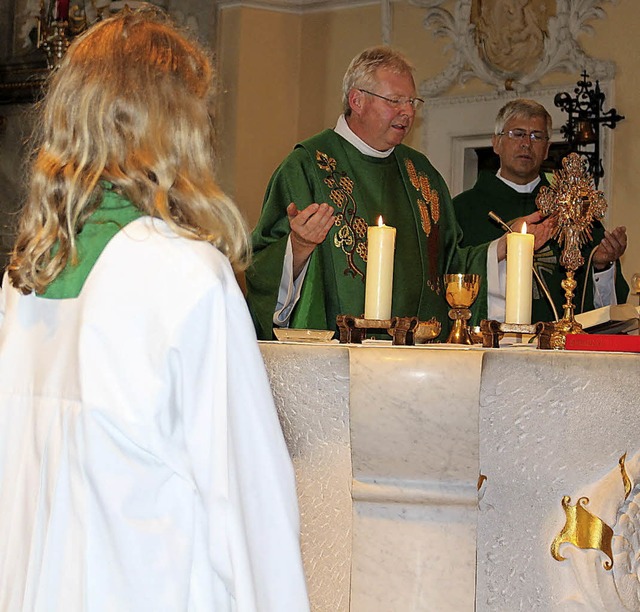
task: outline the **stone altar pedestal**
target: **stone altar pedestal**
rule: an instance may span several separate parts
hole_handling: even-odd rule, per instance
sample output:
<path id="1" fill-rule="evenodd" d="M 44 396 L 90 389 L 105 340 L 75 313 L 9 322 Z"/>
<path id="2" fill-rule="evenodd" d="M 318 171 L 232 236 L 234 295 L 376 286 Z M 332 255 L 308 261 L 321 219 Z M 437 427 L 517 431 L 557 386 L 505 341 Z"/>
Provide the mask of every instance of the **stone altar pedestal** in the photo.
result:
<path id="1" fill-rule="evenodd" d="M 635 558 L 640 550 L 634 528 L 640 527 L 635 505 L 640 489 L 640 375 L 640 355 L 538 351 L 530 347 L 490 349 L 441 345 L 414 346 L 260 343 L 296 472 L 301 513 L 301 541 L 313 611 L 439 611 L 588 610 L 610 611 L 640 610 L 640 586 Z M 553 559 L 550 546 L 565 524 L 562 496 L 570 496 L 570 506 L 587 496 L 587 508 L 612 529 L 613 570 L 602 567 L 608 557 L 600 550 L 583 549 L 566 542 L 559 547 L 565 561 Z M 618 462 L 625 452 L 629 484 L 625 491 Z"/>

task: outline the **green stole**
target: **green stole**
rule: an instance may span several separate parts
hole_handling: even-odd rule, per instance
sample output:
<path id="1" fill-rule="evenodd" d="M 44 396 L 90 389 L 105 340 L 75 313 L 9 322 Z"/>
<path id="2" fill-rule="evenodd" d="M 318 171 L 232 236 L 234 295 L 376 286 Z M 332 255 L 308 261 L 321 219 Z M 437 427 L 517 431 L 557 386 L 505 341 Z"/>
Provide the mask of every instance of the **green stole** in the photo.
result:
<path id="1" fill-rule="evenodd" d="M 69 262 L 59 275 L 50 283 L 40 297 L 51 299 L 65 299 L 78 297 L 93 267 L 109 241 L 126 225 L 145 214 L 126 199 L 114 191 L 110 183 L 103 182 L 102 185 L 105 189 L 100 206 L 89 217 L 76 237 L 77 253 L 77 263 L 73 264 Z"/>
<path id="2" fill-rule="evenodd" d="M 311 181 L 314 201 L 331 203 L 335 208 L 336 222 L 326 238 L 314 251 L 310 259 L 299 300 L 290 319 L 290 327 L 335 329 L 337 314 L 363 315 L 368 224 L 377 224 L 378 215 L 382 215 L 386 224 L 397 228 L 392 305 L 392 316 L 417 316 L 423 321 L 435 316 L 443 325 L 443 336 L 449 327 L 448 306 L 444 300 L 442 277 L 445 271 L 486 273 L 486 248 L 462 251 L 457 248 L 460 235 L 446 184 L 424 155 L 404 145 L 397 146 L 388 158 L 373 158 L 363 154 L 332 130 L 326 130 L 296 146 L 307 153 L 303 176 L 286 178 L 292 182 L 299 180 Z M 254 297 L 251 290 L 252 277 L 260 273 L 258 267 L 247 275 L 250 287 L 249 300 L 260 337 L 270 338 L 270 324 L 260 309 L 260 296 Z M 259 223 L 254 233 L 254 245 L 260 242 L 270 229 Z M 281 239 L 272 245 L 281 270 L 284 245 Z M 478 301 L 486 309 L 486 283 L 483 283 L 483 294 Z M 274 296 L 270 296 L 262 305 L 275 304 Z"/>

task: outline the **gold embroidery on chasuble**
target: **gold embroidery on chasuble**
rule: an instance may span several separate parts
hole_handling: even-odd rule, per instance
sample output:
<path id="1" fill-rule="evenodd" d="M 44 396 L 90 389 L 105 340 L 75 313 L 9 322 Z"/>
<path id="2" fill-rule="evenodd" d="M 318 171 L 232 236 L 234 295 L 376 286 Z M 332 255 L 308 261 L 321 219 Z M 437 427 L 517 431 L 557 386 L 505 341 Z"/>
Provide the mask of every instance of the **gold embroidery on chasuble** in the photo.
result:
<path id="1" fill-rule="evenodd" d="M 360 276 L 364 282 L 363 266 L 359 266 L 359 260 L 367 262 L 367 233 L 368 225 L 364 218 L 357 215 L 357 204 L 353 196 L 354 181 L 343 171 L 337 170 L 337 164 L 335 159 L 320 151 L 316 151 L 317 166 L 327 174 L 323 181 L 329 189 L 329 197 L 337 209 L 334 222 L 337 230 L 334 236 L 334 245 L 345 253 L 347 265 L 343 274 L 355 277 Z"/>
<path id="2" fill-rule="evenodd" d="M 542 273 L 553 274 L 558 263 L 557 258 L 552 249 L 548 244 L 544 248 L 534 253 L 534 260 L 533 265 L 540 277 L 546 285 Z M 541 299 L 543 295 L 537 283 L 533 283 L 533 295 L 534 299 Z"/>
<path id="3" fill-rule="evenodd" d="M 440 276 L 437 269 L 437 264 L 439 256 L 438 223 L 440 216 L 440 205 L 438 192 L 431 187 L 428 177 L 423 172 L 417 172 L 413 163 L 410 159 L 406 158 L 404 162 L 410 183 L 419 194 L 416 200 L 421 222 L 422 229 L 427 238 L 427 247 L 429 267 L 429 276 L 426 283 L 429 288 L 439 295 L 441 291 Z"/>

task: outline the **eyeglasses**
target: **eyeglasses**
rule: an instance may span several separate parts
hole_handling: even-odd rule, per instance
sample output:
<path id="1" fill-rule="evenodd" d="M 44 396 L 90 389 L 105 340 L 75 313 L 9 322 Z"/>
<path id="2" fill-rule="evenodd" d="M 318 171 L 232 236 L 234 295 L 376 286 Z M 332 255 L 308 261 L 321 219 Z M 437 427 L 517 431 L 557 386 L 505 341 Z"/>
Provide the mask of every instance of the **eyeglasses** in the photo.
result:
<path id="1" fill-rule="evenodd" d="M 514 140 L 523 141 L 526 137 L 533 144 L 543 142 L 549 140 L 548 136 L 544 132 L 540 131 L 536 131 L 528 132 L 526 130 L 519 128 L 509 130 L 506 132 L 500 132 L 498 135 L 502 136 L 507 135 L 509 139 Z"/>
<path id="2" fill-rule="evenodd" d="M 394 108 L 398 108 L 407 104 L 411 105 L 414 110 L 418 110 L 424 103 L 423 99 L 416 97 L 415 98 L 409 97 L 399 97 L 391 98 L 363 89 L 359 88 L 359 91 L 368 94 L 386 101 L 388 103 Z"/>

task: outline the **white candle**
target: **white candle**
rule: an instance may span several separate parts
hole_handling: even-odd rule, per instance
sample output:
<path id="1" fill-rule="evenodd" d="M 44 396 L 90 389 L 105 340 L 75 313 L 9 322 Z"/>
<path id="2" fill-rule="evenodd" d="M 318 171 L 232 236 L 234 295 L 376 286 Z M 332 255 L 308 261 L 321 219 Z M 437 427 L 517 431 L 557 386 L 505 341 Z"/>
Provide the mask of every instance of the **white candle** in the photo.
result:
<path id="1" fill-rule="evenodd" d="M 506 304 L 505 323 L 531 324 L 532 291 L 532 272 L 534 245 L 534 236 L 526 233 L 526 222 L 521 233 L 508 233 L 507 238 L 507 269 Z"/>
<path id="2" fill-rule="evenodd" d="M 391 315 L 391 310 L 393 279 L 394 255 L 396 228 L 384 225 L 381 216 L 378 221 L 378 226 L 369 226 L 367 234 L 367 259 L 364 318 L 382 320 L 389 319 Z"/>

